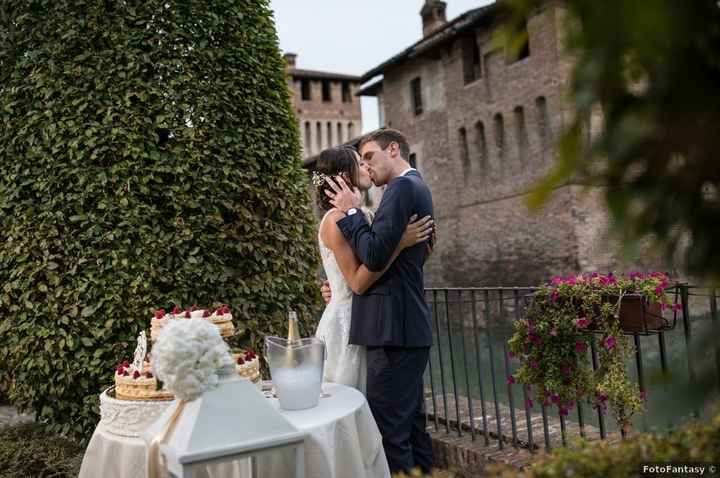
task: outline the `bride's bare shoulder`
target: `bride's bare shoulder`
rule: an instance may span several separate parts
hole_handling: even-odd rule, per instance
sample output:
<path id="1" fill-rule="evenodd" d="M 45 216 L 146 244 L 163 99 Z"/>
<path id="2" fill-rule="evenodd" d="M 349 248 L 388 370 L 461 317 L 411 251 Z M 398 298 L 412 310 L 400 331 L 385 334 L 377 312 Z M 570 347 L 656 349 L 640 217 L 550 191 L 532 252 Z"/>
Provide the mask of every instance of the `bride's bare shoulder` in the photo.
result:
<path id="1" fill-rule="evenodd" d="M 320 226 L 320 235 L 324 242 L 328 244 L 338 237 L 342 235 L 340 230 L 336 223 L 346 215 L 341 210 L 333 209 L 327 212 Z"/>

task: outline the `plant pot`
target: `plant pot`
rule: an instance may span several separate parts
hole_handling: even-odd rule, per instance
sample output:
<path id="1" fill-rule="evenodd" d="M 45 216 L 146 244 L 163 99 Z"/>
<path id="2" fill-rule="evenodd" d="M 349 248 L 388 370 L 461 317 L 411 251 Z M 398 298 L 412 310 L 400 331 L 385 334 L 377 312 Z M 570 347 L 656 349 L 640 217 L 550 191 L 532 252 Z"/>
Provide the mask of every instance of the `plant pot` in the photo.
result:
<path id="1" fill-rule="evenodd" d="M 630 333 L 641 333 L 660 330 L 668 326 L 668 321 L 662 317 L 662 309 L 660 303 L 648 303 L 642 296 L 635 294 L 623 296 L 620 305 L 618 316 L 620 327 L 622 331 Z M 618 296 L 608 296 L 603 299 L 605 303 L 617 304 Z M 594 320 L 589 327 L 590 330 L 597 330 L 601 327 Z M 600 317 L 600 308 L 597 307 L 594 313 L 595 317 Z"/>
<path id="2" fill-rule="evenodd" d="M 666 322 L 662 316 L 661 304 L 657 303 L 651 303 L 645 302 L 641 296 L 632 295 L 623 297 L 620 305 L 619 318 L 621 329 L 628 332 L 643 332 L 651 330 L 659 330 L 665 326 Z"/>

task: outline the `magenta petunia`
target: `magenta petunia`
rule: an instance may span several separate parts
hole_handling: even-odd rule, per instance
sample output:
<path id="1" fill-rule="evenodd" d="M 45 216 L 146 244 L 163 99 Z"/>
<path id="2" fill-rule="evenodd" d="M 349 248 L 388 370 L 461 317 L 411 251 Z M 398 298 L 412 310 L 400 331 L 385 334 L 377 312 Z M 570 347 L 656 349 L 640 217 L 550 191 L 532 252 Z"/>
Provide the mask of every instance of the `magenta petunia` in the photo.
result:
<path id="1" fill-rule="evenodd" d="M 615 337 L 611 336 L 604 338 L 603 345 L 604 347 L 609 350 L 615 347 L 617 343 Z"/>
<path id="2" fill-rule="evenodd" d="M 530 362 L 530 367 L 533 369 L 538 369 L 539 367 L 539 363 L 537 361 L 533 360 L 531 361 Z"/>
<path id="3" fill-rule="evenodd" d="M 584 353 L 587 349 L 587 345 L 585 342 L 581 341 L 576 341 L 575 346 L 575 348 L 576 352 L 580 353 Z"/>
<path id="4" fill-rule="evenodd" d="M 509 375 L 507 379 L 507 383 L 510 384 L 515 384 L 516 382 L 516 380 L 514 376 L 513 375 Z"/>
<path id="5" fill-rule="evenodd" d="M 577 328 L 582 329 L 587 328 L 589 325 L 589 321 L 586 317 L 582 317 L 575 320 L 575 324 Z"/>

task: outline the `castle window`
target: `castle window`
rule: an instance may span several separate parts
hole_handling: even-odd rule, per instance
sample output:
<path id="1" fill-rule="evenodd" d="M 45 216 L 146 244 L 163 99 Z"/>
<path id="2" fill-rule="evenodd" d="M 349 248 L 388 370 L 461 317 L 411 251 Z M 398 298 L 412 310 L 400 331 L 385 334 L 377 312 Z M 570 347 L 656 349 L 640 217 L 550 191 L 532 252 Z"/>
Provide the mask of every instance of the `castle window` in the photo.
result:
<path id="1" fill-rule="evenodd" d="M 348 130 L 347 128 L 348 134 L 348 141 L 354 138 L 354 125 L 351 121 L 349 124 L 348 122 Z"/>
<path id="2" fill-rule="evenodd" d="M 539 136 L 541 145 L 543 150 L 547 148 L 551 135 L 550 121 L 546 97 L 537 97 L 535 101 Z"/>
<path id="3" fill-rule="evenodd" d="M 322 101 L 325 102 L 330 102 L 332 101 L 331 92 L 331 82 L 328 80 L 322 80 Z"/>
<path id="4" fill-rule="evenodd" d="M 342 132 L 342 123 L 340 122 L 338 122 L 336 126 L 337 128 L 337 143 L 340 144 L 344 143 L 346 141 L 343 137 Z"/>
<path id="5" fill-rule="evenodd" d="M 519 41 L 523 41 L 519 49 L 516 53 L 514 57 L 508 57 L 508 61 L 509 63 L 521 60 L 530 56 L 529 35 L 527 26 L 527 22 L 525 22 L 520 30 L 515 33 L 518 37 Z"/>
<path id="6" fill-rule="evenodd" d="M 311 130 L 311 123 L 307 120 L 304 125 L 304 136 L 305 154 L 306 156 L 310 154 L 312 149 Z"/>
<path id="7" fill-rule="evenodd" d="M 522 106 L 517 106 L 514 110 L 514 118 L 516 138 L 518 143 L 518 158 L 522 165 L 525 161 L 527 156 L 528 140 L 525 121 L 524 110 Z"/>
<path id="8" fill-rule="evenodd" d="M 480 165 L 484 168 L 487 166 L 487 146 L 485 130 L 484 124 L 479 120 L 475 125 L 475 139 L 477 152 Z"/>
<path id="9" fill-rule="evenodd" d="M 311 99 L 311 84 L 309 79 L 305 78 L 301 79 L 301 99 L 304 101 L 310 101 Z"/>
<path id="10" fill-rule="evenodd" d="M 416 153 L 410 153 L 409 156 L 409 163 L 412 168 L 417 168 L 417 162 Z"/>
<path id="11" fill-rule="evenodd" d="M 318 152 L 322 151 L 323 147 L 322 142 L 322 126 L 320 121 L 316 122 L 316 151 Z"/>
<path id="12" fill-rule="evenodd" d="M 345 103 L 351 103 L 352 101 L 352 96 L 350 87 L 350 83 L 347 81 L 342 81 L 341 85 L 342 97 L 342 102 Z"/>
<path id="13" fill-rule="evenodd" d="M 412 105 L 412 110 L 417 116 L 423 112 L 423 107 L 421 89 L 421 78 L 417 77 L 410 81 L 410 86 Z"/>
<path id="14" fill-rule="evenodd" d="M 463 173 L 467 176 L 469 172 L 470 168 L 470 164 L 467 135 L 466 129 L 463 127 L 458 130 L 458 136 L 460 156 L 461 161 L 463 169 Z"/>
<path id="15" fill-rule="evenodd" d="M 480 51 L 477 40 L 474 35 L 464 39 L 462 43 L 462 51 L 464 80 L 466 84 L 470 83 L 481 77 L 482 75 Z"/>
<path id="16" fill-rule="evenodd" d="M 498 113 L 494 117 L 495 140 L 496 146 L 497 156 L 500 161 L 504 158 L 505 140 L 504 125 L 503 118 L 502 114 Z"/>
<path id="17" fill-rule="evenodd" d="M 340 141 L 334 141 L 332 137 L 333 130 L 332 127 L 332 123 L 328 121 L 326 125 L 327 135 L 327 143 L 328 147 L 331 147 L 335 145 L 335 144 Z"/>

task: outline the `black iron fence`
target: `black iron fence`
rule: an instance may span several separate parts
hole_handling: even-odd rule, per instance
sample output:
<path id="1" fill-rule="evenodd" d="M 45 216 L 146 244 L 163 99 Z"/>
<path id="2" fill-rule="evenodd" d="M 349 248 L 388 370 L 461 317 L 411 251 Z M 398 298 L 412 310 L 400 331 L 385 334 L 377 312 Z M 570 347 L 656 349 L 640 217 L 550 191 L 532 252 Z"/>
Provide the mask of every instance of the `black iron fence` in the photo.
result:
<path id="1" fill-rule="evenodd" d="M 591 439 L 620 439 L 624 434 L 611 417 L 604 414 L 602 409 L 578 402 L 571 415 L 566 416 L 543 404 L 534 403 L 524 386 L 509 379 L 520 363 L 509 357 L 507 342 L 514 332 L 512 323 L 522 317 L 526 298 L 536 289 L 516 287 L 480 287 L 476 288 L 432 288 L 426 290 L 426 298 L 431 307 L 435 339 L 425 380 L 427 417 L 435 430 L 483 440 L 486 445 L 496 444 L 501 449 L 508 445 L 533 450 L 567 444 L 568 440 L 575 436 Z M 690 417 L 699 417 L 705 412 L 694 400 L 669 402 L 672 384 L 683 383 L 695 391 L 699 370 L 703 381 L 713 381 L 710 393 L 720 396 L 720 339 L 701 341 L 705 348 L 697 353 L 695 336 L 707 335 L 719 321 L 716 290 L 677 283 L 671 292 L 679 306 L 673 321 L 677 326 L 629 334 L 635 349 L 634 359 L 628 365 L 629 374 L 646 398 L 645 412 L 633 419 L 633 430 L 659 432 L 678 425 Z M 597 340 L 591 336 L 588 360 L 595 371 L 599 366 Z"/>

